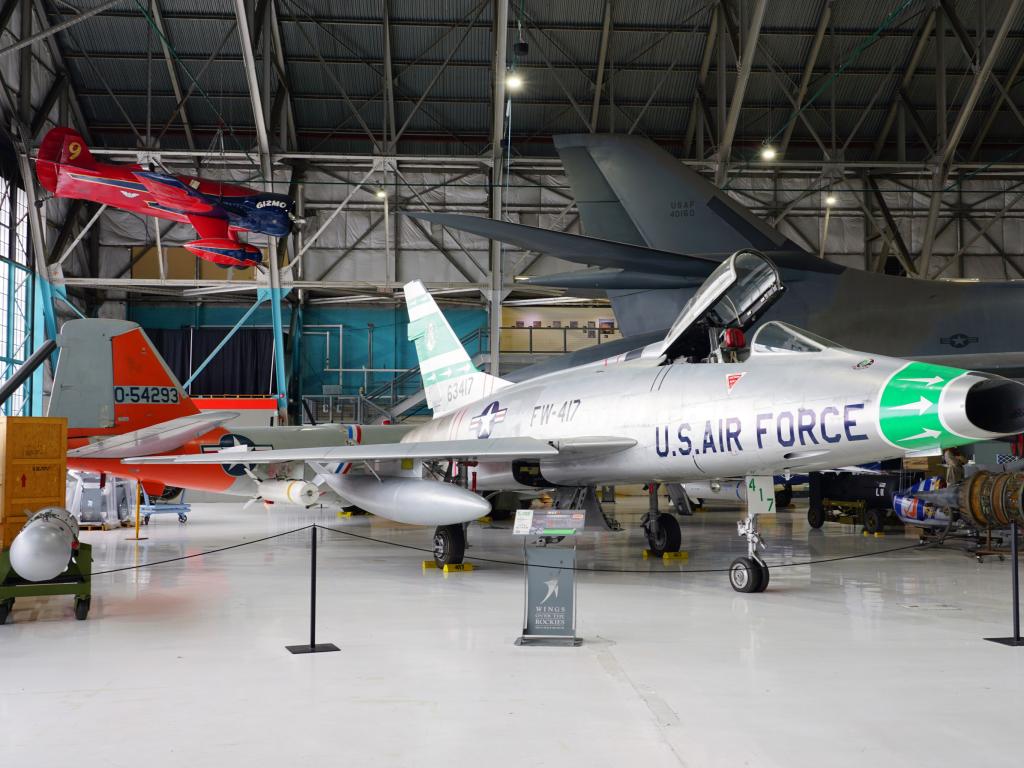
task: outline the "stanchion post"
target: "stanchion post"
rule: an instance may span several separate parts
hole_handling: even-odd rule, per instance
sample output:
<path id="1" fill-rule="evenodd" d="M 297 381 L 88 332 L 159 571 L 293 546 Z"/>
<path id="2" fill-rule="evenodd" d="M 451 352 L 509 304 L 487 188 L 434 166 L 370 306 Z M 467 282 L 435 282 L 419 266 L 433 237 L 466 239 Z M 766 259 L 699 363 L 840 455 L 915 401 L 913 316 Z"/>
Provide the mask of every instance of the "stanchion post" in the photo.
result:
<path id="1" fill-rule="evenodd" d="M 988 640 L 1001 644 L 1013 646 L 1020 646 L 1024 645 L 1021 638 L 1020 631 L 1019 575 L 1018 544 L 1018 524 L 1015 520 L 1011 525 L 1010 533 L 1011 537 L 1011 567 L 1012 611 L 1013 636 L 1006 638 L 985 638 Z"/>
<path id="2" fill-rule="evenodd" d="M 316 644 L 315 637 L 316 615 L 316 586 L 317 564 L 317 530 L 315 524 L 311 529 L 311 564 L 310 605 L 310 647 L 315 648 Z"/>
<path id="3" fill-rule="evenodd" d="M 1015 644 L 1019 645 L 1021 641 L 1020 630 L 1019 578 L 1018 543 L 1018 525 L 1015 519 L 1011 526 L 1011 553 L 1013 620 L 1013 639 Z"/>
<path id="4" fill-rule="evenodd" d="M 309 644 L 285 646 L 291 654 L 303 654 L 329 652 L 340 650 L 337 646 L 331 643 L 316 644 L 316 584 L 317 562 L 317 524 L 310 525 L 311 537 L 310 612 L 310 637 Z"/>
<path id="5" fill-rule="evenodd" d="M 135 537 L 128 537 L 128 540 L 132 540 L 139 541 L 144 540 L 148 537 L 140 537 L 141 517 L 141 506 L 142 486 L 140 480 L 136 480 L 136 494 L 135 517 Z M 116 488 L 115 490 L 115 499 L 116 497 Z"/>

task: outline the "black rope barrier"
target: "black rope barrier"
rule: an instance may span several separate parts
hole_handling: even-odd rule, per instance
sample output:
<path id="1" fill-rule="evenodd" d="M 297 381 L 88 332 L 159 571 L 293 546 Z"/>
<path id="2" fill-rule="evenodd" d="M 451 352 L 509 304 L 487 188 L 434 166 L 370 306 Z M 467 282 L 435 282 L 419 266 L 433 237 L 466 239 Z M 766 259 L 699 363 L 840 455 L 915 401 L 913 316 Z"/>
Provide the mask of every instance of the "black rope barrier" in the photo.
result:
<path id="1" fill-rule="evenodd" d="M 278 538 L 309 529 L 319 527 L 315 524 L 310 524 L 302 527 L 252 540 L 204 551 L 162 560 L 100 571 L 91 572 L 93 577 L 103 575 L 157 566 L 223 552 Z"/>
<path id="2" fill-rule="evenodd" d="M 153 567 L 224 552 L 268 541 L 311 529 L 318 529 L 368 542 L 433 555 L 433 549 L 405 543 L 387 540 L 315 523 L 305 526 L 247 541 L 181 556 L 150 562 L 93 572 L 92 577 Z M 793 562 L 765 563 L 772 568 L 787 568 L 809 566 L 885 555 L 897 552 L 930 549 L 933 545 L 916 543 L 873 552 L 864 552 Z M 728 573 L 729 567 L 669 570 L 581 567 L 563 568 L 559 566 L 530 565 L 533 567 L 556 567 L 577 572 L 664 575 L 678 575 L 712 573 Z M 519 568 L 527 566 L 526 561 L 510 560 L 470 555 L 466 559 L 477 562 Z"/>
<path id="3" fill-rule="evenodd" d="M 728 573 L 730 568 L 685 569 L 672 571 L 664 570 L 572 567 L 539 565 L 532 564 L 528 567 L 552 568 L 580 572 L 666 575 L 678 575 L 704 573 Z M 888 549 L 877 552 L 858 553 L 827 558 L 789 563 L 765 563 L 770 567 L 779 568 L 805 566 L 883 555 L 894 552 L 930 548 L 927 544 L 913 544 Z M 433 549 L 380 539 L 352 532 L 317 524 L 316 528 L 374 543 L 426 553 L 433 554 Z M 467 559 L 478 562 L 517 567 L 527 567 L 527 562 L 521 561 L 503 560 L 472 555 L 467 555 Z"/>

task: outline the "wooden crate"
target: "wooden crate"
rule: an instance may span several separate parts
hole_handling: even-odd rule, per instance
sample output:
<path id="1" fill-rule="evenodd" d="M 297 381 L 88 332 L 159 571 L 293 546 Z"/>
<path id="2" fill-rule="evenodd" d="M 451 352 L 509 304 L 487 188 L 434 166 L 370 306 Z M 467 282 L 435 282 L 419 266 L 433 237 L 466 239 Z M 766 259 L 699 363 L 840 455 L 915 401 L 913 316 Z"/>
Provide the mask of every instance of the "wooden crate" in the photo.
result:
<path id="1" fill-rule="evenodd" d="M 6 549 L 10 547 L 14 539 L 20 531 L 24 524 L 26 519 L 19 519 L 15 521 L 6 521 L 0 522 L 0 549 Z"/>
<path id="2" fill-rule="evenodd" d="M 15 526 L 19 529 L 31 514 L 43 508 L 53 506 L 63 507 L 65 503 L 66 477 L 67 423 L 64 418 L 25 417 L 0 417 L 0 525 L 3 525 L 4 539 L 2 546 L 10 546 L 7 537 Z"/>
<path id="3" fill-rule="evenodd" d="M 903 460 L 903 466 L 905 470 L 925 472 L 929 476 L 940 476 L 945 477 L 946 473 L 946 468 L 942 456 L 930 456 L 926 457 L 905 457 Z"/>

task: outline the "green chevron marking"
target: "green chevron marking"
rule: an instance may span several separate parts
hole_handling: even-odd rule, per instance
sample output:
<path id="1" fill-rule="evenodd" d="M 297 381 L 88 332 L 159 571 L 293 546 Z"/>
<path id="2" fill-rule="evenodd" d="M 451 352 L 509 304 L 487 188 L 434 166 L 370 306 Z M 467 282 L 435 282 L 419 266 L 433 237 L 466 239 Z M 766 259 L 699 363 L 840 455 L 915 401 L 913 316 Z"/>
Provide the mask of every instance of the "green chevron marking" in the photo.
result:
<path id="1" fill-rule="evenodd" d="M 962 438 L 949 431 L 941 421 L 938 405 L 943 390 L 954 380 L 967 372 L 959 369 L 919 362 L 911 362 L 894 374 L 884 386 L 880 397 L 879 428 L 884 439 L 894 446 L 914 451 L 949 447 L 963 442 Z"/>

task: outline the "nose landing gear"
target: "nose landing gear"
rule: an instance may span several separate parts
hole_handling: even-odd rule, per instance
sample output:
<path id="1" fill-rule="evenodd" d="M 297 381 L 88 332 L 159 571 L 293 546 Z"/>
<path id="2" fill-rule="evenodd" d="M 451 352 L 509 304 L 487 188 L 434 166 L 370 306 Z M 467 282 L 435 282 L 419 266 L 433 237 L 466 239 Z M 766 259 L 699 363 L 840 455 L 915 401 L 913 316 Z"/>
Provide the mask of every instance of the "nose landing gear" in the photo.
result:
<path id="1" fill-rule="evenodd" d="M 745 482 L 747 486 L 747 517 L 737 523 L 738 535 L 747 539 L 747 556 L 736 558 L 729 567 L 729 581 L 734 590 L 744 593 L 763 592 L 769 584 L 770 576 L 768 567 L 758 552 L 767 548 L 757 527 L 758 510 L 773 513 L 775 504 L 773 478 L 748 477 Z"/>

